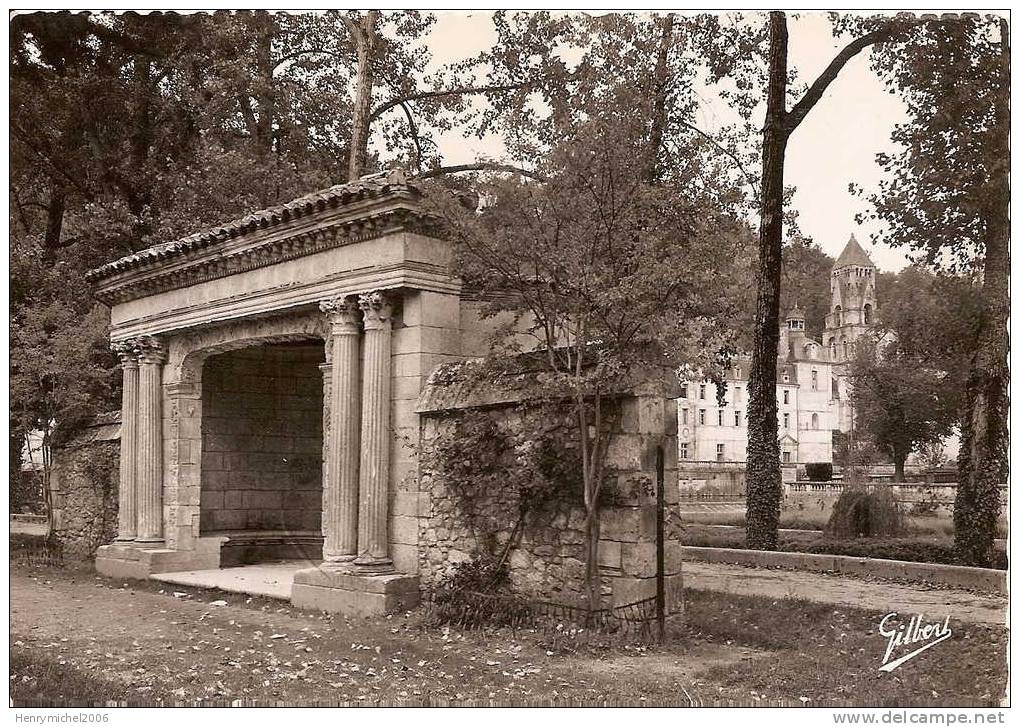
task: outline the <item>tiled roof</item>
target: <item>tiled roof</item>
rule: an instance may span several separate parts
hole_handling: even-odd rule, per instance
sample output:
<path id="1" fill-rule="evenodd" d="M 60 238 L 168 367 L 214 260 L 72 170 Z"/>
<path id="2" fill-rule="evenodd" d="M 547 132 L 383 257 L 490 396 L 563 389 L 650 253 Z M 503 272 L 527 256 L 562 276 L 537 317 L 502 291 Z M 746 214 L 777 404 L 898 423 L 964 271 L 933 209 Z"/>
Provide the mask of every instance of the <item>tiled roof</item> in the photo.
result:
<path id="1" fill-rule="evenodd" d="M 418 192 L 418 188 L 407 180 L 406 174 L 400 169 L 364 176 L 355 181 L 337 185 L 302 196 L 287 203 L 264 209 L 234 220 L 193 234 L 177 240 L 158 244 L 106 264 L 87 273 L 87 279 L 96 280 L 155 261 L 173 257 L 258 230 L 303 217 L 318 211 L 367 198 L 376 197 L 395 192 Z"/>
<path id="2" fill-rule="evenodd" d="M 833 267 L 834 270 L 839 268 L 855 266 L 864 267 L 876 267 L 871 259 L 852 234 L 850 238 Z"/>

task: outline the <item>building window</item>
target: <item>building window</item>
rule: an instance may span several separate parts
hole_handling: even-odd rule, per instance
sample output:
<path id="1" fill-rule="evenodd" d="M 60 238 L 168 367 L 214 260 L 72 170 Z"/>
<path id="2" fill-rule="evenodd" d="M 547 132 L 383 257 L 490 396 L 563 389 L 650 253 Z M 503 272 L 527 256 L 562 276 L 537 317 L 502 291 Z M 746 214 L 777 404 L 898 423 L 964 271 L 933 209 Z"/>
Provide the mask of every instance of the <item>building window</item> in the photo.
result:
<path id="1" fill-rule="evenodd" d="M 790 416 L 788 413 L 784 413 L 783 416 L 783 425 L 784 429 L 789 429 Z"/>
<path id="2" fill-rule="evenodd" d="M 723 426 L 724 424 L 724 413 L 722 409 L 719 409 L 717 413 L 718 413 L 718 426 Z"/>
<path id="3" fill-rule="evenodd" d="M 704 400 L 706 397 L 706 385 L 703 384 L 699 386 L 699 399 Z"/>
<path id="4" fill-rule="evenodd" d="M 735 379 L 739 379 L 741 375 L 741 370 L 739 366 L 733 368 L 733 376 Z"/>
<path id="5" fill-rule="evenodd" d="M 687 390 L 687 384 L 682 384 L 680 388 L 680 398 L 682 398 L 686 399 L 688 395 Z"/>
<path id="6" fill-rule="evenodd" d="M 870 304 L 865 304 L 863 311 L 864 317 L 864 324 L 869 326 L 872 322 L 872 308 Z"/>
<path id="7" fill-rule="evenodd" d="M 689 447 L 688 443 L 684 442 L 680 444 L 680 459 L 686 460 L 689 459 Z"/>
<path id="8" fill-rule="evenodd" d="M 819 418 L 817 413 L 813 413 L 811 417 L 811 428 L 817 430 L 819 427 Z"/>
<path id="9" fill-rule="evenodd" d="M 687 425 L 688 423 L 688 408 L 687 410 L 686 408 L 681 410 L 681 416 L 682 424 Z"/>
<path id="10" fill-rule="evenodd" d="M 818 391 L 818 373 L 815 369 L 811 373 L 812 390 Z"/>
<path id="11" fill-rule="evenodd" d="M 716 446 L 716 457 L 717 461 L 724 461 L 725 457 L 725 444 L 719 442 Z"/>
<path id="12" fill-rule="evenodd" d="M 834 309 L 834 317 L 835 327 L 840 327 L 842 324 L 842 311 L 841 306 L 837 305 Z"/>
<path id="13" fill-rule="evenodd" d="M 739 387 L 735 387 L 734 394 L 734 402 L 739 404 L 742 400 L 742 388 L 738 386 Z"/>
<path id="14" fill-rule="evenodd" d="M 741 426 L 741 411 L 734 411 L 734 426 L 739 427 Z"/>
<path id="15" fill-rule="evenodd" d="M 783 404 L 789 405 L 789 390 L 783 390 Z"/>
<path id="16" fill-rule="evenodd" d="M 705 409 L 701 409 L 700 411 L 699 409 L 699 424 L 704 425 L 706 422 L 706 411 Z"/>
<path id="17" fill-rule="evenodd" d="M 790 463 L 791 461 L 791 452 L 789 451 L 783 451 L 782 454 L 782 461 L 785 463 Z"/>

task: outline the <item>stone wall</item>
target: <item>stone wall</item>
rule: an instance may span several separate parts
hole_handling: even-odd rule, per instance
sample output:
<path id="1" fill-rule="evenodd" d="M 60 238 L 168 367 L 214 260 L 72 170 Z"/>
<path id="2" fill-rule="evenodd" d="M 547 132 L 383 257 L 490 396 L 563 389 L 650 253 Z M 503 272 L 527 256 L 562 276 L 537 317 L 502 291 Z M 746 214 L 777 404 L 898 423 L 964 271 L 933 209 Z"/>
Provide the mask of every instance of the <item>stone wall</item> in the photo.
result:
<path id="1" fill-rule="evenodd" d="M 99 417 L 74 438 L 54 451 L 50 485 L 53 513 L 53 536 L 61 544 L 64 557 L 84 560 L 92 557 L 98 547 L 112 541 L 117 532 L 120 420 L 118 412 Z"/>
<path id="2" fill-rule="evenodd" d="M 681 577 L 681 554 L 678 507 L 675 407 L 662 395 L 623 396 L 618 422 L 607 457 L 606 503 L 602 509 L 599 554 L 602 590 L 606 605 L 620 606 L 654 596 L 656 553 L 654 469 L 657 445 L 662 444 L 665 456 L 666 538 L 666 574 L 671 600 L 678 600 Z M 510 538 L 519 513 L 515 489 L 495 487 L 472 505 L 473 516 L 468 516 L 461 498 L 448 485 L 434 459 L 429 456 L 430 446 L 452 431 L 460 415 L 470 412 L 487 416 L 500 431 L 508 433 L 518 449 L 529 445 L 532 424 L 517 405 L 527 396 L 521 390 L 502 403 L 493 403 L 493 389 L 481 389 L 487 404 L 474 407 L 473 397 L 460 391 L 446 399 L 436 391 L 444 386 L 442 370 L 431 377 L 422 404 L 420 484 L 422 501 L 419 511 L 419 572 L 423 590 L 427 591 L 452 573 L 454 566 L 486 552 L 500 553 Z M 581 604 L 585 593 L 585 543 L 583 499 L 579 491 L 556 499 L 530 518 L 516 547 L 509 554 L 510 576 L 514 589 L 529 598 L 567 604 Z"/>
<path id="3" fill-rule="evenodd" d="M 322 506 L 322 445 L 323 383 L 319 365 L 324 362 L 323 345 L 276 344 L 244 349 L 209 357 L 202 373 L 202 446 L 201 529 L 203 533 L 227 530 L 283 530 L 320 531 Z"/>

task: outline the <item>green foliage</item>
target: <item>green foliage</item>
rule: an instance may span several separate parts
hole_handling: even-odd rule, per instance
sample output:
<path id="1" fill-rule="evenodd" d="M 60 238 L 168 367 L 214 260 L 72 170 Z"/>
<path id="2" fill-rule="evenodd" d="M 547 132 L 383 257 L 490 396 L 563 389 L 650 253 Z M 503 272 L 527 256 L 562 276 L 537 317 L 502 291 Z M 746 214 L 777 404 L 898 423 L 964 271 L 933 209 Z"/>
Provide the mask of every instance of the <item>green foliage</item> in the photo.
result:
<path id="1" fill-rule="evenodd" d="M 504 603 L 496 599 L 478 599 L 475 594 L 493 595 L 507 592 L 510 585 L 508 564 L 492 555 L 477 554 L 473 559 L 456 564 L 450 574 L 436 585 L 431 592 L 428 611 L 428 621 L 433 624 L 473 628 L 484 626 L 500 626 L 515 623 L 517 614 Z"/>
<path id="2" fill-rule="evenodd" d="M 905 460 L 919 445 L 934 443 L 949 435 L 958 418 L 960 402 L 953 392 L 957 388 L 946 372 L 927 367 L 925 361 L 901 348 L 896 341 L 879 346 L 863 337 L 857 341 L 855 355 L 850 368 L 856 421 L 862 434 L 867 434 L 884 453 L 891 457 L 896 467 L 896 474 L 902 480 Z"/>
<path id="3" fill-rule="evenodd" d="M 436 437 L 423 459 L 424 465 L 456 499 L 460 513 L 472 529 L 480 546 L 480 554 L 492 555 L 500 551 L 502 560 L 513 549 L 531 522 L 535 522 L 552 503 L 565 501 L 583 507 L 583 489 L 581 485 L 579 452 L 571 422 L 553 408 L 533 405 L 519 407 L 512 413 L 520 422 L 514 433 L 505 423 L 501 425 L 493 413 L 483 410 L 470 410 L 458 413 L 451 428 Z M 504 543 L 495 542 L 495 533 L 506 528 L 508 524 L 503 518 L 508 505 L 515 519 L 511 541 Z"/>
<path id="4" fill-rule="evenodd" d="M 805 331 L 808 336 L 819 341 L 823 330 L 825 317 L 829 311 L 831 301 L 830 274 L 834 259 L 823 251 L 812 240 L 797 236 L 782 248 L 782 280 L 780 292 L 780 310 L 787 313 L 794 305 L 798 305 L 805 311 Z"/>
<path id="5" fill-rule="evenodd" d="M 809 480 L 816 482 L 826 482 L 831 481 L 833 473 L 832 463 L 828 462 L 812 462 L 805 465 L 806 474 Z"/>
<path id="6" fill-rule="evenodd" d="M 108 347 L 107 336 L 108 312 L 99 305 L 82 314 L 58 302 L 35 304 L 18 312 L 11 321 L 11 414 L 23 431 L 38 430 L 44 432 L 44 446 L 50 446 L 49 436 L 54 426 L 60 426 L 59 437 L 69 437 L 83 421 L 99 410 L 109 409 L 117 390 L 115 359 Z"/>
<path id="7" fill-rule="evenodd" d="M 882 221 L 883 241 L 893 246 L 907 247 L 919 254 L 925 262 L 958 270 L 982 264 L 986 229 L 991 211 L 990 196 L 1003 181 L 1002 173 L 1008 156 L 1008 116 L 1009 96 L 1008 65 L 1004 65 L 999 21 L 995 16 L 974 14 L 966 16 L 944 16 L 916 26 L 904 43 L 880 47 L 871 57 L 872 66 L 906 105 L 909 121 L 896 127 L 892 138 L 899 150 L 893 154 L 879 154 L 876 159 L 886 173 L 878 192 L 868 197 L 873 207 L 872 218 Z M 998 124 L 1002 111 L 1007 115 L 1005 127 Z"/>
<path id="8" fill-rule="evenodd" d="M 1010 52 L 1008 19 L 991 15 L 943 16 L 919 26 L 905 49 L 875 54 L 872 65 L 906 102 L 909 122 L 899 125 L 892 136 L 900 151 L 877 158 L 887 174 L 878 193 L 868 198 L 890 244 L 907 246 L 928 264 L 952 270 L 979 272 L 981 279 L 981 310 L 974 329 L 977 335 L 963 350 L 970 352 L 959 462 L 960 476 L 954 515 L 958 555 L 965 563 L 982 566 L 992 558 L 994 529 L 999 508 L 998 485 L 1008 477 L 1008 433 L 1009 206 Z"/>
<path id="9" fill-rule="evenodd" d="M 881 536 L 898 536 L 904 531 L 903 516 L 890 488 L 880 486 L 866 487 L 848 486 L 842 492 L 833 506 L 831 515 L 825 531 L 828 536 L 839 539 Z"/>

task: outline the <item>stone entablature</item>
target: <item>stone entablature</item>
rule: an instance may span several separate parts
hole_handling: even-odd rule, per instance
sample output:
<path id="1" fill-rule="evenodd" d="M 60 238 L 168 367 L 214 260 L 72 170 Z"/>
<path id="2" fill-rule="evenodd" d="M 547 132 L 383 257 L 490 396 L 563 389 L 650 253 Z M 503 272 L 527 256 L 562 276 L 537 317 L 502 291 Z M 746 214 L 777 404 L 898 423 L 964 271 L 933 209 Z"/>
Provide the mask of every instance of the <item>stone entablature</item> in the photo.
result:
<path id="1" fill-rule="evenodd" d="M 89 272 L 86 278 L 98 284 L 96 297 L 110 305 L 273 264 L 328 248 L 379 237 L 393 231 L 413 230 L 428 234 L 436 226 L 418 211 L 416 203 L 421 194 L 401 171 L 391 171 L 332 187 L 171 242 L 159 244 L 109 263 Z"/>
<path id="2" fill-rule="evenodd" d="M 141 335 L 155 335 L 227 321 L 316 307 L 322 299 L 374 290 L 414 289 L 459 294 L 460 283 L 450 272 L 452 259 L 448 245 L 438 238 L 433 219 L 419 209 L 420 192 L 399 172 L 390 172 L 342 185 L 173 243 L 155 246 L 92 271 L 88 276 L 97 285 L 96 297 L 111 305 L 111 339 L 120 340 Z"/>

